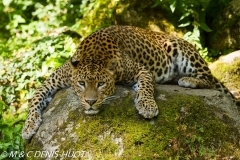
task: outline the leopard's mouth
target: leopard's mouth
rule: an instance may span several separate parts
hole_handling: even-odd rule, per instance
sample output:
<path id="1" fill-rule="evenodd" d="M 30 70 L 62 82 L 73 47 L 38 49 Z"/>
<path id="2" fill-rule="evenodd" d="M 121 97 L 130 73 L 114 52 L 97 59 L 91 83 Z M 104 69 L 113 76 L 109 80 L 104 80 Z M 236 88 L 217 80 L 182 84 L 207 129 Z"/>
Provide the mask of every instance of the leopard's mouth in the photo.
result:
<path id="1" fill-rule="evenodd" d="M 83 112 L 86 114 L 90 114 L 91 115 L 96 114 L 100 111 L 98 110 L 96 110 L 91 108 L 92 109 L 86 110 Z"/>

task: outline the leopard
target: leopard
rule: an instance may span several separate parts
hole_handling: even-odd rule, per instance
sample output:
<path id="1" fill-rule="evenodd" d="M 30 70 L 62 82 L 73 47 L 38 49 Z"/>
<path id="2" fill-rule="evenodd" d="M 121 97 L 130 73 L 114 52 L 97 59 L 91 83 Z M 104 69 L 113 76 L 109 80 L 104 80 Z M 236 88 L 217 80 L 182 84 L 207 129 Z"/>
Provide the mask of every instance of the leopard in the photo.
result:
<path id="1" fill-rule="evenodd" d="M 114 95 L 116 84 L 120 84 L 132 86 L 136 92 L 134 102 L 137 112 L 146 119 L 150 119 L 159 115 L 159 109 L 154 98 L 154 88 L 155 84 L 177 84 L 182 87 L 205 89 L 216 89 L 226 94 L 234 99 L 233 95 L 229 91 L 229 90 L 212 75 L 207 63 L 200 55 L 197 49 L 191 44 L 181 38 L 162 32 L 157 32 L 133 26 L 128 26 L 115 25 L 103 28 L 94 32 L 81 41 L 73 56 L 66 62 L 52 73 L 35 92 L 31 101 L 27 117 L 22 132 L 22 138 L 26 140 L 31 139 L 38 129 L 42 121 L 42 113 L 49 103 L 56 92 L 64 88 L 71 87 L 78 98 L 83 109 L 86 114 L 97 114 L 101 108 L 102 104 Z"/>

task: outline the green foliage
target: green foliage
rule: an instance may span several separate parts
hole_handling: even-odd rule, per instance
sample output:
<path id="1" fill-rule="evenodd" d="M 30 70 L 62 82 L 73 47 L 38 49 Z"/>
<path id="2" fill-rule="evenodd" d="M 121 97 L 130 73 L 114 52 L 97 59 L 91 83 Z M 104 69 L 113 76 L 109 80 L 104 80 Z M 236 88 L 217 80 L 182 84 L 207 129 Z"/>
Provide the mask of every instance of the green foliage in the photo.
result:
<path id="1" fill-rule="evenodd" d="M 0 150 L 1 156 L 0 154 L 0 159 L 4 159 L 8 157 L 11 151 L 16 151 L 14 152 L 20 153 L 23 149 L 23 141 L 21 137 L 21 131 L 23 123 L 22 120 L 24 120 L 26 117 L 26 112 L 18 113 L 20 112 L 16 111 L 14 107 L 10 107 L 10 108 L 2 101 L 0 100 L 0 146 Z M 5 154 L 2 153 L 7 153 Z"/>
<path id="2" fill-rule="evenodd" d="M 89 0 L 82 0 L 82 4 L 80 5 L 80 9 L 82 12 L 82 18 L 76 22 L 76 23 L 72 28 L 77 32 L 84 37 L 85 37 L 91 33 L 91 32 L 95 31 L 100 28 L 112 25 L 115 21 L 115 17 L 117 6 L 118 5 L 120 4 L 120 1 L 116 0 L 106 0 L 90 1 L 91 3 L 90 2 L 89 4 Z"/>
<path id="3" fill-rule="evenodd" d="M 208 5 L 211 0 L 202 0 L 198 1 L 184 0 L 158 0 L 154 6 L 159 5 L 160 3 L 160 2 L 169 4 L 169 6 L 173 14 L 174 12 L 179 18 L 179 23 L 180 23 L 178 27 L 185 27 L 190 26 L 200 28 L 207 32 L 210 32 L 211 30 L 206 23 L 205 20 L 206 13 L 205 12 Z"/>
<path id="4" fill-rule="evenodd" d="M 203 47 L 201 40 L 201 32 L 203 31 L 207 32 L 211 32 L 211 30 L 206 23 L 205 19 L 206 15 L 206 9 L 208 5 L 211 0 L 202 0 L 198 1 L 186 0 L 159 0 L 161 1 L 165 1 L 163 2 L 168 3 L 170 8 L 173 13 L 174 14 L 179 17 L 179 23 L 178 27 L 188 27 L 188 29 L 193 31 L 188 31 L 184 36 L 183 38 L 189 42 L 197 46 L 198 49 L 200 49 L 200 53 L 204 58 L 207 57 L 208 51 L 206 50 L 208 49 Z"/>
<path id="5" fill-rule="evenodd" d="M 54 68 L 56 68 L 65 62 L 73 53 L 76 47 L 74 43 L 72 38 L 68 36 L 63 35 L 56 37 L 47 37 L 41 40 L 37 41 L 32 44 L 26 49 L 21 50 L 14 54 L 17 56 L 10 59 L 12 60 L 4 60 L 1 66 L 2 72 L 1 70 L 0 80 L 1 84 L 3 84 L 0 88 L 0 93 L 3 99 L 9 104 L 13 102 L 17 102 L 17 104 L 22 106 L 15 106 L 18 107 L 26 107 L 28 103 L 28 100 L 32 98 L 34 90 L 40 85 L 44 78 L 48 77 Z"/>
<path id="6" fill-rule="evenodd" d="M 23 123 L 26 117 L 26 109 L 29 105 L 29 100 L 32 98 L 34 91 L 41 83 L 46 77 L 48 77 L 53 69 L 59 66 L 67 60 L 73 53 L 76 47 L 71 37 L 64 35 L 56 37 L 47 37 L 30 45 L 28 49 L 24 50 L 24 49 L 20 52 L 16 53 L 16 57 L 3 61 L 1 66 L 0 81 L 1 84 L 0 89 L 0 93 L 1 97 L 6 103 L 10 104 L 10 107 L 3 105 L 6 107 L 2 107 L 2 111 L 4 111 L 5 118 L 3 118 L 2 123 L 0 127 L 1 129 L 0 133 L 4 135 L 3 140 L 1 140 L 0 147 L 2 144 L 2 150 L 8 153 L 12 150 L 17 151 L 22 151 L 22 140 L 20 134 Z M 9 112 L 12 110 L 16 110 L 20 113 Z M 15 125 L 16 121 L 20 121 L 22 122 Z"/>
<path id="7" fill-rule="evenodd" d="M 9 56 L 9 52 L 11 52 L 32 43 L 34 41 L 40 39 L 45 36 L 53 32 L 58 28 L 60 29 L 64 24 L 72 25 L 76 22 L 72 20 L 79 14 L 75 14 L 74 9 L 72 11 L 73 5 L 69 4 L 71 2 L 66 2 L 62 0 L 57 0 L 53 1 L 47 0 L 38 1 L 32 0 L 27 1 L 23 0 L 3 0 L 4 4 L 0 4 L 0 12 L 3 17 L 8 17 L 8 20 L 4 21 L 4 22 L 1 28 L 8 31 L 7 35 L 8 39 L 5 43 L 8 43 L 9 48 L 4 45 L 0 50 L 5 51 L 1 54 L 7 57 Z M 67 19 L 67 13 L 71 11 L 76 15 L 71 19 Z M 1 33 L 0 37 L 4 35 Z M 2 38 L 1 41 L 5 41 Z"/>
<path id="8" fill-rule="evenodd" d="M 217 56 L 221 55 L 221 53 L 215 51 L 213 55 L 211 50 L 209 53 L 208 49 L 204 45 L 204 37 L 203 37 L 205 32 L 210 32 L 212 31 L 209 27 L 206 20 L 211 21 L 211 18 L 221 11 L 222 8 L 228 4 L 229 0 L 223 0 L 219 1 L 215 0 L 201 0 L 197 1 L 187 0 L 156 0 L 155 4 L 152 6 L 155 7 L 161 4 L 167 4 L 172 12 L 174 16 L 178 17 L 179 23 L 178 27 L 183 27 L 187 29 L 188 31 L 184 36 L 183 38 L 189 42 L 193 44 L 198 48 L 201 55 L 201 56 L 207 60 L 210 60 L 211 55 L 212 56 Z M 219 8 L 215 6 L 219 6 L 221 8 Z M 218 8 L 217 10 L 215 9 Z M 209 17 L 208 19 L 206 18 Z"/>

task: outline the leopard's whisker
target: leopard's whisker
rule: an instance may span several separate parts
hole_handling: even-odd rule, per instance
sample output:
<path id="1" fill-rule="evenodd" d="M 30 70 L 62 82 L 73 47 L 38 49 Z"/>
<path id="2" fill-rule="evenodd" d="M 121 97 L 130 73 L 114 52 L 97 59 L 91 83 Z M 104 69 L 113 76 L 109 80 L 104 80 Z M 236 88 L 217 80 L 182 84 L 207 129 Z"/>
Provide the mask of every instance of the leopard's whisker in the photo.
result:
<path id="1" fill-rule="evenodd" d="M 118 98 L 118 96 L 111 96 L 104 98 L 104 100 L 112 100 Z"/>
<path id="2" fill-rule="evenodd" d="M 104 98 L 102 104 L 107 104 L 111 101 L 115 99 L 119 98 L 119 96 L 111 96 Z"/>

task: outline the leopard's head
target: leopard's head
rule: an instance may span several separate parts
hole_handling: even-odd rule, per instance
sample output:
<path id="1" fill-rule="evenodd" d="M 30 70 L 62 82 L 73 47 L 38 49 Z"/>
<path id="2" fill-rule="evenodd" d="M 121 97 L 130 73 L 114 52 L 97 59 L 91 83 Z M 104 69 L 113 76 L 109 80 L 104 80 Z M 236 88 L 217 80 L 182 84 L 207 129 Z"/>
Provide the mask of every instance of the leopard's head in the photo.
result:
<path id="1" fill-rule="evenodd" d="M 94 114 L 98 113 L 101 106 L 104 102 L 105 100 L 109 98 L 109 96 L 113 95 L 115 91 L 115 81 L 114 77 L 115 69 L 117 64 L 115 60 L 111 60 L 108 64 L 105 65 L 100 63 L 101 64 L 92 64 L 94 63 L 87 64 L 83 64 L 80 62 L 71 62 L 72 68 L 72 86 L 75 92 L 79 98 L 82 106 L 84 107 L 84 112 L 87 114 Z"/>

